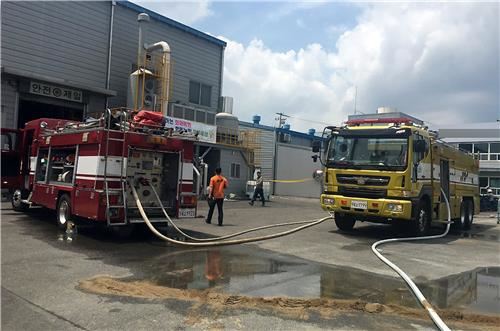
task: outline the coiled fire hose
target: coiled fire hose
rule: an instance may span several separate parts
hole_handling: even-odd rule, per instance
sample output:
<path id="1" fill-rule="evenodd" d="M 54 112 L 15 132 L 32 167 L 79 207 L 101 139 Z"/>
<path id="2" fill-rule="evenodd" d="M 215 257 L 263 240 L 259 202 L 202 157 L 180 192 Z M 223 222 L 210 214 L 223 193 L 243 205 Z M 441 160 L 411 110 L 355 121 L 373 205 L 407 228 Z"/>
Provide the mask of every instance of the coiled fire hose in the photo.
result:
<path id="1" fill-rule="evenodd" d="M 286 231 L 264 236 L 240 239 L 236 240 L 220 240 L 209 242 L 185 242 L 173 239 L 166 236 L 159 232 L 153 225 L 147 216 L 141 203 L 134 185 L 130 185 L 134 199 L 141 215 L 149 229 L 161 239 L 169 242 L 175 245 L 181 246 L 202 247 L 210 247 L 230 245 L 240 244 L 259 241 L 276 238 L 288 235 L 299 231 L 319 224 L 329 219 L 333 219 L 331 215 L 315 221 L 312 220 L 306 224 Z"/>
<path id="2" fill-rule="evenodd" d="M 374 254 L 381 260 L 399 274 L 408 285 L 424 309 L 426 309 L 435 324 L 442 331 L 450 331 L 449 327 L 444 323 L 440 317 L 427 300 L 416 285 L 407 274 L 403 272 L 400 268 L 385 257 L 377 250 L 377 246 L 393 242 L 407 241 L 424 240 L 441 238 L 446 236 L 449 231 L 451 223 L 451 215 L 449 202 L 443 190 L 441 189 L 442 196 L 444 197 L 447 207 L 448 219 L 445 231 L 443 234 L 430 236 L 418 237 L 396 238 L 381 240 L 374 243 L 371 247 Z"/>
<path id="3" fill-rule="evenodd" d="M 320 219 L 282 223 L 275 224 L 263 226 L 246 230 L 223 236 L 212 238 L 196 238 L 189 235 L 184 232 L 179 228 L 177 226 L 172 220 L 169 216 L 165 209 L 157 192 L 151 184 L 150 187 L 154 194 L 158 202 L 160 207 L 168 222 L 175 230 L 185 237 L 189 239 L 194 241 L 207 242 L 221 240 L 230 238 L 242 235 L 248 233 L 271 228 L 285 226 L 302 224 L 306 224 L 317 221 Z"/>

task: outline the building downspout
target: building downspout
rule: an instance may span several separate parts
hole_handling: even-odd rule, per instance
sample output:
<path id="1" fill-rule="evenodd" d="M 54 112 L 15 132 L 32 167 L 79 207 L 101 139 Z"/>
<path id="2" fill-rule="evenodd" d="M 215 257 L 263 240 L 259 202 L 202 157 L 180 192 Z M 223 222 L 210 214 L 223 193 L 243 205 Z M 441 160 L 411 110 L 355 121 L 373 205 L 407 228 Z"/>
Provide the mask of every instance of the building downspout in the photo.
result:
<path id="1" fill-rule="evenodd" d="M 218 106 L 217 108 L 222 111 L 221 97 L 222 97 L 223 82 L 224 64 L 224 57 L 225 45 L 221 50 L 220 72 L 219 94 L 218 102 Z"/>
<path id="2" fill-rule="evenodd" d="M 110 24 L 109 29 L 108 50 L 107 70 L 106 75 L 106 85 L 105 87 L 108 91 L 110 88 L 110 74 L 111 68 L 112 50 L 113 36 L 114 16 L 114 12 L 116 4 L 116 1 L 111 1 L 111 5 Z M 108 102 L 109 96 L 106 96 L 105 101 L 105 108 L 108 108 Z"/>

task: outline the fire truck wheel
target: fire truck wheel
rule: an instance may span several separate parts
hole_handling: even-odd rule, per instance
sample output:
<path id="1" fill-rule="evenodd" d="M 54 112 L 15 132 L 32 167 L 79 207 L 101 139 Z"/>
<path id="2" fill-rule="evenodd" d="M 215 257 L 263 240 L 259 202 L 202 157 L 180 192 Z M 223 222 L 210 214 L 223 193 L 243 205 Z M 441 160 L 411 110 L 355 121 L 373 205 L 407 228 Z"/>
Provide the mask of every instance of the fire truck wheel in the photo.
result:
<path id="1" fill-rule="evenodd" d="M 429 230 L 430 226 L 430 214 L 428 204 L 423 200 L 421 200 L 418 205 L 418 208 L 413 221 L 412 222 L 412 232 L 417 236 L 422 236 L 427 234 Z"/>
<path id="2" fill-rule="evenodd" d="M 473 207 L 470 201 L 466 200 L 463 200 L 460 206 L 460 216 L 459 221 L 455 223 L 457 231 L 458 230 L 468 230 L 470 227 L 472 222 L 473 212 Z"/>
<path id="3" fill-rule="evenodd" d="M 69 195 L 65 194 L 62 194 L 58 201 L 56 213 L 57 222 L 57 226 L 62 230 L 66 230 L 68 220 L 69 221 L 71 221 L 72 214 L 71 201 Z"/>
<path id="4" fill-rule="evenodd" d="M 28 204 L 22 202 L 22 199 L 26 199 L 28 195 L 26 191 L 27 190 L 16 189 L 13 193 L 12 195 L 11 202 L 13 210 L 20 212 L 25 211 L 29 208 Z"/>
<path id="5" fill-rule="evenodd" d="M 352 230 L 356 221 L 353 216 L 345 215 L 341 215 L 337 213 L 335 213 L 335 221 L 336 225 L 340 230 L 344 231 L 348 231 Z"/>
<path id="6" fill-rule="evenodd" d="M 466 214 L 465 221 L 462 229 L 469 230 L 472 224 L 473 220 L 474 213 L 474 209 L 472 201 L 468 200 L 466 201 L 465 202 L 467 207 L 466 208 Z"/>

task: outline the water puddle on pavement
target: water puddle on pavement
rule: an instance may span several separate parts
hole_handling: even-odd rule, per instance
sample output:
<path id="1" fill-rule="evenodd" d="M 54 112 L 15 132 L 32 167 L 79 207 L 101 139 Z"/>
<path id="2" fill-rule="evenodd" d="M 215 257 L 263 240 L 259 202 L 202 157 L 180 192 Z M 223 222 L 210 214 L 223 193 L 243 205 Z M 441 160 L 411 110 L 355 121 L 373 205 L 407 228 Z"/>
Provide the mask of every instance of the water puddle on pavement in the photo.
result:
<path id="1" fill-rule="evenodd" d="M 145 297 L 167 297 L 184 296 L 191 292 L 201 293 L 207 290 L 229 296 L 256 298 L 268 297 L 306 299 L 358 300 L 365 302 L 414 308 L 420 307 L 402 280 L 398 278 L 380 275 L 353 268 L 325 265 L 272 253 L 254 248 L 241 247 L 209 250 L 195 250 L 177 251 L 160 255 L 143 262 L 139 268 L 130 270 L 135 275 L 125 279 L 109 280 L 109 284 L 85 283 L 83 288 L 92 292 L 103 292 L 91 289 L 93 286 L 111 289 L 109 294 Z M 417 283 L 425 296 L 436 307 L 442 309 L 451 309 L 479 314 L 500 315 L 500 267 L 477 269 L 436 280 Z"/>

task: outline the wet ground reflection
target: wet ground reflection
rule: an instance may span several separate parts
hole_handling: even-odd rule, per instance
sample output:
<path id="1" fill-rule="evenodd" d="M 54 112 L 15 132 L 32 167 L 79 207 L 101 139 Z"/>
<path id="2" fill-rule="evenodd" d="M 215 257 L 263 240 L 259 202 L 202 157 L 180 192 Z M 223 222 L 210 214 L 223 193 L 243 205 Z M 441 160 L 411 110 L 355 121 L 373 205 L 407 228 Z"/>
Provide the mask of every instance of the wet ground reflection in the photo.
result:
<path id="1" fill-rule="evenodd" d="M 240 247 L 228 249 L 201 251 L 185 251 L 158 256 L 134 276 L 132 280 L 146 280 L 161 286 L 182 289 L 202 289 L 214 288 L 227 294 L 257 297 L 289 297 L 302 298 L 359 299 L 369 302 L 400 305 L 410 307 L 418 307 L 416 301 L 404 282 L 397 278 L 375 274 L 357 269 L 335 266 L 329 266 L 275 254 L 263 250 Z M 428 300 L 438 308 L 450 308 L 479 313 L 500 314 L 500 267 L 490 267 L 477 269 L 436 280 L 417 283 Z"/>

